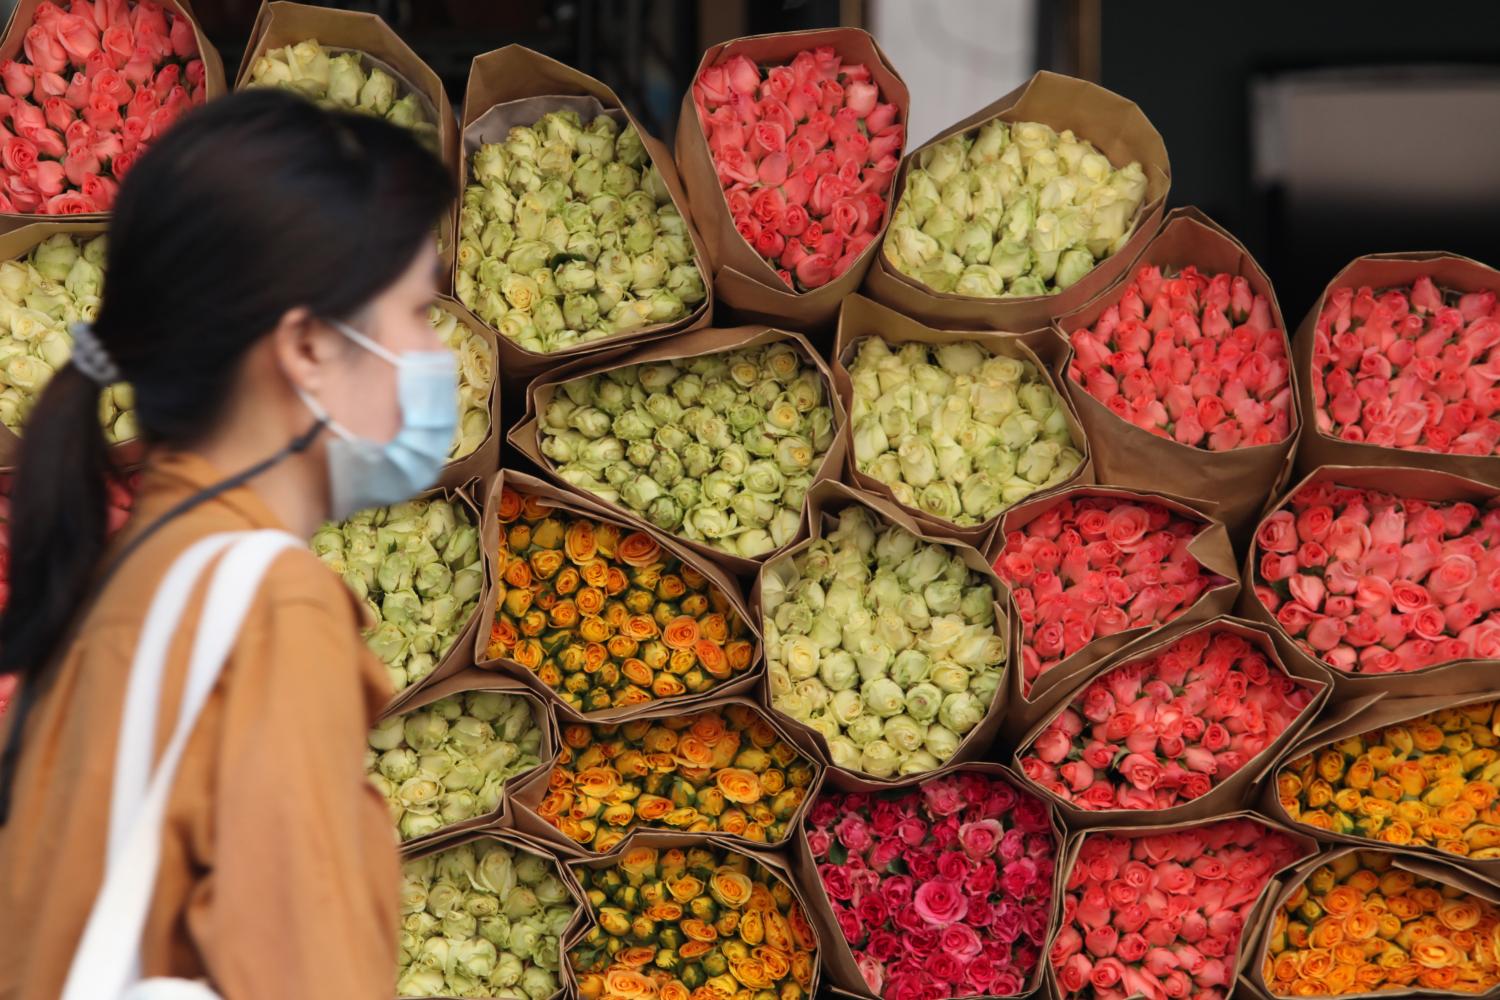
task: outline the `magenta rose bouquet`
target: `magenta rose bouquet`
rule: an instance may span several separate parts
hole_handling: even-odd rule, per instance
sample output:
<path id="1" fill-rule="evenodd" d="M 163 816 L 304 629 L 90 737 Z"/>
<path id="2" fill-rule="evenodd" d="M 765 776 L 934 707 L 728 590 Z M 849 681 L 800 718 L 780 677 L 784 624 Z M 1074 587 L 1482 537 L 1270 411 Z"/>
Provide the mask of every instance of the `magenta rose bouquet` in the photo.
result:
<path id="1" fill-rule="evenodd" d="M 1247 917 L 1272 876 L 1306 854 L 1295 839 L 1252 820 L 1236 818 L 1154 833 L 1102 830 L 1085 834 L 1067 879 L 1062 924 L 1050 950 L 1050 964 L 1062 996 L 1086 996 L 1098 1000 L 1119 1000 L 1138 995 L 1151 1000 L 1212 1000 L 1226 996 L 1235 978 L 1236 959 Z"/>
<path id="2" fill-rule="evenodd" d="M 1243 636 L 1221 625 L 1211 624 L 1186 635 L 1148 657 L 1122 663 L 1092 681 L 1021 751 L 1020 765 L 1027 778 L 1082 810 L 1167 809 L 1201 797 L 1269 748 L 1313 702 L 1318 687 L 1295 678 Z"/>
<path id="3" fill-rule="evenodd" d="M 1024 992 L 1038 966 L 1048 932 L 1053 903 L 1053 879 L 1059 846 L 1047 804 L 998 777 L 960 770 L 911 788 L 877 794 L 841 793 L 821 795 L 810 808 L 806 822 L 807 839 L 832 910 L 870 991 L 889 1000 L 919 1000 L 977 995 L 1012 996 Z"/>

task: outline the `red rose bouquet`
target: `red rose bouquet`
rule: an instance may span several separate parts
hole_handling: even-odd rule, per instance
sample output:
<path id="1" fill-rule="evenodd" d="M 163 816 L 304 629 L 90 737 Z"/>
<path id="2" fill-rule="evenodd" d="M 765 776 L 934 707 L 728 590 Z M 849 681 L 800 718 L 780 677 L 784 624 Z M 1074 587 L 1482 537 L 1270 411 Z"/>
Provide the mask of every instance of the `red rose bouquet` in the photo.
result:
<path id="1" fill-rule="evenodd" d="M 1039 676 L 1096 639 L 1132 629 L 1167 624 L 1188 610 L 1206 591 L 1226 581 L 1205 569 L 1188 550 L 1202 526 L 1162 505 L 1141 499 L 1085 495 L 1065 498 L 1017 530 L 1008 532 L 994 570 L 1010 587 L 1021 622 L 1023 685 L 1027 692 Z"/>
<path id="2" fill-rule="evenodd" d="M 1279 443 L 1290 434 L 1293 405 L 1285 333 L 1274 324 L 1269 299 L 1253 292 L 1246 278 L 1222 273 L 1207 276 L 1190 265 L 1177 274 L 1165 274 L 1155 265 L 1142 267 L 1115 304 L 1107 308 L 1091 327 L 1081 327 L 1070 335 L 1074 353 L 1068 377 L 1121 418 L 1149 432 L 1189 446 L 1216 451 Z"/>
<path id="3" fill-rule="evenodd" d="M 797 291 L 821 287 L 846 271 L 872 242 L 884 222 L 891 179 L 898 168 L 905 137 L 897 106 L 885 102 L 866 65 L 844 63 L 831 45 L 799 52 L 788 65 L 760 66 L 742 54 L 703 69 L 693 86 L 693 99 L 732 218 L 740 235 Z"/>
<path id="4" fill-rule="evenodd" d="M 62 5 L 45 0 L 35 8 L 33 23 L 25 32 L 21 58 L 0 62 L 0 212 L 57 215 L 105 212 L 111 207 L 120 181 L 147 144 L 205 96 L 205 70 L 191 22 L 185 16 L 150 0 L 65 0 Z"/>
<path id="5" fill-rule="evenodd" d="M 1369 286 L 1339 288 L 1330 293 L 1314 329 L 1311 379 L 1318 431 L 1342 440 L 1415 451 L 1483 456 L 1500 454 L 1500 306 L 1493 291 L 1467 293 L 1439 289 L 1425 275 L 1408 287 L 1377 292 Z"/>
<path id="6" fill-rule="evenodd" d="M 1050 962 L 1061 995 L 1121 1000 L 1137 994 L 1151 1000 L 1224 998 L 1235 981 L 1236 957 L 1249 913 L 1274 873 L 1298 860 L 1305 853 L 1294 839 L 1249 819 L 1230 819 L 1161 832 L 1134 834 L 1105 830 L 1085 834 L 1067 881 L 1062 926 L 1051 947 Z"/>
<path id="7" fill-rule="evenodd" d="M 1258 527 L 1252 559 L 1256 567 L 1255 595 L 1287 634 L 1307 653 L 1342 672 L 1364 674 L 1406 672 L 1453 661 L 1500 657 L 1500 506 L 1481 510 L 1469 502 L 1436 502 L 1316 481 L 1300 488 Z"/>
<path id="8" fill-rule="evenodd" d="M 878 794 L 846 793 L 821 795 L 813 804 L 806 820 L 807 839 L 835 917 L 871 992 L 892 1000 L 980 995 L 1011 996 L 1024 992 L 1039 962 L 1049 928 L 1058 845 L 1046 804 L 1003 779 L 960 770 L 912 788 Z"/>
<path id="9" fill-rule="evenodd" d="M 1094 680 L 1021 751 L 1020 764 L 1027 778 L 1082 810 L 1165 809 L 1199 798 L 1265 751 L 1291 726 L 1315 699 L 1317 687 L 1294 678 L 1240 633 L 1211 624 L 1186 635 L 1148 657 L 1119 664 Z"/>

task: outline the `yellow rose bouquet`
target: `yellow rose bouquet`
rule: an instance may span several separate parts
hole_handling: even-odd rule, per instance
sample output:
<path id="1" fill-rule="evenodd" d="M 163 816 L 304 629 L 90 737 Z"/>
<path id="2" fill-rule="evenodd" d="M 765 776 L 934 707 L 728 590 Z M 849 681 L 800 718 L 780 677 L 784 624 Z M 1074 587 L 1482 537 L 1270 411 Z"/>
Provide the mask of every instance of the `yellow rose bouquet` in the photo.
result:
<path id="1" fill-rule="evenodd" d="M 788 882 L 746 855 L 709 844 L 684 848 L 632 847 L 606 866 L 578 865 L 574 869 L 588 897 L 596 921 L 580 944 L 568 953 L 583 1000 L 719 1000 L 734 997 L 797 1000 L 812 993 L 817 965 L 816 936 Z"/>
<path id="2" fill-rule="evenodd" d="M 1272 917 L 1261 972 L 1271 994 L 1284 997 L 1325 997 L 1388 991 L 1430 991 L 1481 994 L 1500 986 L 1500 907 L 1452 885 L 1395 866 L 1393 854 L 1353 850 L 1333 856 L 1290 891 Z"/>
<path id="3" fill-rule="evenodd" d="M 1276 774 L 1278 798 L 1293 822 L 1319 830 L 1405 847 L 1425 847 L 1475 860 L 1500 859 L 1500 804 L 1496 804 L 1500 777 L 1500 702 L 1486 701 L 1434 712 L 1337 741 L 1287 762 Z"/>
<path id="4" fill-rule="evenodd" d="M 620 724 L 564 725 L 562 747 L 537 813 L 570 839 L 601 854 L 610 851 L 638 826 L 739 836 L 755 842 L 774 843 L 783 839 L 816 778 L 816 766 L 778 733 L 762 714 L 745 704 L 732 704 L 687 715 L 638 720 Z"/>

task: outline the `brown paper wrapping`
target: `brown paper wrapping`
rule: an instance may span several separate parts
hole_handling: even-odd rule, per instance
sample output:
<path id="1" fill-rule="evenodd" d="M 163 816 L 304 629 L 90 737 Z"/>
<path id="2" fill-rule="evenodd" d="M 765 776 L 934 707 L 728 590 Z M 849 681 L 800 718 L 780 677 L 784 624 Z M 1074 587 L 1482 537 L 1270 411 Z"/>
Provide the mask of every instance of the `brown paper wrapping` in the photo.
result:
<path id="1" fill-rule="evenodd" d="M 804 815 L 793 845 L 791 868 L 798 884 L 804 887 L 813 906 L 808 912 L 818 933 L 829 983 L 825 984 L 834 994 L 870 1000 L 879 1000 L 879 995 L 870 991 L 859 970 L 854 954 L 835 918 L 807 840 Z M 1061 914 L 1065 885 L 1064 855 L 1067 835 L 1055 809 L 1049 805 L 1048 812 L 1052 824 L 1056 848 L 1048 942 L 1056 935 Z M 960 772 L 973 773 L 1005 780 L 1022 793 L 1035 795 L 1035 791 L 1004 765 L 987 761 L 945 766 L 921 776 L 923 782 Z M 915 787 L 898 787 L 830 768 L 825 778 L 824 790 L 845 793 L 916 792 Z M 1043 949 L 1036 968 L 1028 979 L 1021 995 L 1031 995 L 1039 988 L 1048 962 L 1047 950 Z"/>
<path id="2" fill-rule="evenodd" d="M 1242 543 L 1254 527 L 1269 487 L 1293 453 L 1298 428 L 1296 367 L 1290 373 L 1293 401 L 1290 435 L 1281 443 L 1217 452 L 1186 446 L 1143 430 L 1117 416 L 1068 376 L 1066 363 L 1059 367 L 1059 381 L 1064 385 L 1094 446 L 1093 459 L 1098 480 L 1115 485 L 1148 489 L 1161 486 L 1187 496 L 1213 497 L 1220 502 L 1214 516 L 1224 522 L 1234 542 Z M 1245 277 L 1254 292 L 1269 299 L 1272 319 L 1285 336 L 1286 328 L 1270 281 L 1240 241 L 1195 208 L 1181 208 L 1169 212 L 1161 228 L 1114 286 L 1084 307 L 1057 320 L 1056 330 L 1065 339 L 1078 329 L 1092 326 L 1108 307 L 1117 303 L 1135 272 L 1148 264 L 1179 269 L 1191 264 L 1208 274 L 1223 273 Z M 1292 351 L 1287 343 L 1288 364 Z"/>
<path id="3" fill-rule="evenodd" d="M 1236 810 L 1194 822 L 1165 823 L 1130 827 L 1101 827 L 1072 833 L 1065 849 L 1065 859 L 1059 865 L 1064 884 L 1075 863 L 1085 837 L 1091 835 L 1108 834 L 1131 838 L 1158 833 L 1166 833 L 1228 820 L 1247 819 L 1286 835 L 1302 848 L 1304 859 L 1314 856 L 1320 850 L 1317 841 L 1252 811 Z M 1252 954 L 1257 929 L 1263 925 L 1272 909 L 1272 901 L 1279 896 L 1290 873 L 1296 871 L 1302 862 L 1298 862 L 1272 875 L 1246 917 L 1235 957 L 1235 972 L 1242 971 Z M 1064 995 L 1058 985 L 1049 958 L 1053 942 L 1049 942 L 1043 958 L 1047 968 L 1044 986 L 1048 1000 L 1064 1000 Z M 1228 987 L 1223 1000 L 1231 1000 L 1235 989 Z M 1061 928 L 1060 921 L 1054 933 L 1054 941 Z"/>
<path id="4" fill-rule="evenodd" d="M 311 39 L 326 47 L 357 51 L 398 79 L 406 91 L 416 93 L 423 99 L 438 131 L 438 155 L 453 170 L 458 161 L 458 139 L 452 106 L 437 74 L 376 14 L 277 0 L 262 0 L 234 84 L 235 91 L 247 88 L 254 63 L 271 50 Z M 446 211 L 438 226 L 440 254 L 445 267 L 451 267 L 456 247 L 456 205 Z"/>
<path id="5" fill-rule="evenodd" d="M 1019 652 L 1019 626 L 1017 622 L 1016 665 L 1011 682 L 1013 703 L 1006 730 L 1008 737 L 1026 733 L 1038 720 L 1050 715 L 1075 687 L 1080 687 L 1102 662 L 1120 651 L 1142 649 L 1143 641 L 1163 630 L 1174 632 L 1229 612 L 1240 589 L 1238 569 L 1226 528 L 1209 513 L 1216 505 L 1200 500 L 1179 498 L 1163 492 L 1100 485 L 1076 487 L 1015 505 L 1003 514 L 986 557 L 993 563 L 1003 550 L 1006 534 L 1019 529 L 1060 502 L 1081 497 L 1107 497 L 1158 504 L 1179 515 L 1203 523 L 1203 528 L 1187 548 L 1206 571 L 1224 578 L 1226 582 L 1205 591 L 1197 601 L 1171 622 L 1152 627 L 1138 627 L 1096 639 L 1041 674 L 1026 692 Z M 1314 676 L 1318 673 L 1299 666 L 1300 676 Z M 1283 654 L 1282 663 L 1290 662 Z"/>
<path id="6" fill-rule="evenodd" d="M 1445 472 L 1484 482 L 1500 482 L 1500 454 L 1481 456 L 1433 453 L 1344 441 L 1318 431 L 1311 373 L 1313 332 L 1328 295 L 1337 288 L 1370 286 L 1377 290 L 1409 284 L 1425 274 L 1440 288 L 1451 288 L 1466 292 L 1490 290 L 1500 294 L 1500 271 L 1467 257 L 1445 252 L 1411 252 L 1366 255 L 1355 259 L 1335 276 L 1304 318 L 1294 340 L 1293 369 L 1299 379 L 1303 422 L 1297 452 L 1297 473 L 1304 476 L 1320 466 L 1380 466 L 1424 469 Z"/>
<path id="7" fill-rule="evenodd" d="M 901 527 L 926 542 L 942 545 L 958 555 L 995 593 L 996 630 L 1006 636 L 1007 651 L 1002 670 L 1011 675 L 1019 669 L 1009 592 L 982 555 L 974 548 L 934 532 L 891 502 L 831 480 L 817 484 L 808 493 L 809 536 L 766 562 L 756 580 L 749 600 L 760 618 L 761 593 L 765 577 L 791 565 L 791 561 L 823 535 L 839 511 L 852 504 L 865 506 L 878 520 Z M 1004 676 L 981 723 L 965 735 L 945 767 L 976 760 L 987 754 L 1005 719 L 1012 682 Z M 762 693 L 763 701 L 800 746 L 827 767 L 830 774 L 844 771 L 834 765 L 826 739 L 817 731 L 775 709 L 768 681 Z M 882 779 L 861 773 L 855 775 L 872 787 L 895 788 L 919 784 L 939 772 L 933 771 Z"/>
<path id="8" fill-rule="evenodd" d="M 685 714 L 728 696 L 745 694 L 757 688 L 762 670 L 760 631 L 738 584 L 715 564 L 692 551 L 681 541 L 650 526 L 639 524 L 579 492 L 573 492 L 511 469 L 501 469 L 489 486 L 480 523 L 480 544 L 484 547 L 487 561 L 487 582 L 476 618 L 485 624 L 474 632 L 470 655 L 481 669 L 497 671 L 516 679 L 563 713 L 565 720 L 599 723 L 621 722 L 644 715 L 654 715 L 656 707 L 669 710 L 664 714 Z M 727 596 L 733 608 L 749 628 L 754 648 L 750 667 L 741 674 L 700 694 L 687 694 L 670 699 L 582 714 L 568 706 L 553 689 L 542 682 L 535 673 L 513 660 L 488 658 L 487 647 L 497 594 L 499 533 L 498 502 L 504 487 L 542 499 L 550 505 L 572 513 L 617 525 L 627 531 L 644 531 L 657 541 L 664 549 L 705 576 L 711 585 Z"/>
<path id="9" fill-rule="evenodd" d="M 381 714 L 381 722 L 396 716 L 403 716 L 447 697 L 474 691 L 490 691 L 521 696 L 531 705 L 533 718 L 543 735 L 538 755 L 541 762 L 530 770 L 514 775 L 505 782 L 500 806 L 491 813 L 444 827 L 429 835 L 404 842 L 403 852 L 418 851 L 427 844 L 451 839 L 459 835 L 497 822 L 506 814 L 508 801 L 523 784 L 537 773 L 547 774 L 555 760 L 559 744 L 556 723 L 544 702 L 523 685 L 509 678 L 467 667 L 437 683 L 414 689 L 410 688 Z"/>
<path id="10" fill-rule="evenodd" d="M 462 486 L 476 479 L 487 482 L 498 469 L 503 428 L 501 379 L 498 361 L 498 335 L 455 299 L 441 294 L 435 301 L 438 306 L 458 319 L 460 324 L 466 327 L 487 344 L 495 361 L 495 379 L 490 392 L 489 403 L 490 425 L 489 433 L 479 447 L 468 455 L 451 462 L 444 469 L 438 485 L 450 487 Z"/>
<path id="11" fill-rule="evenodd" d="M 1274 632 L 1284 663 L 1323 664 L 1334 684 L 1330 702 L 1336 705 L 1377 691 L 1391 697 L 1421 696 L 1439 690 L 1453 695 L 1487 690 L 1494 686 L 1496 661 L 1481 659 L 1462 660 L 1403 673 L 1375 674 L 1350 674 L 1323 663 L 1293 642 L 1255 593 L 1260 555 L 1259 547 L 1252 536 L 1244 564 L 1244 583 L 1236 609 L 1237 615 L 1266 625 Z M 1295 485 L 1266 507 L 1265 517 L 1285 507 L 1298 490 L 1317 481 L 1380 491 L 1403 497 L 1445 502 L 1472 501 L 1481 507 L 1500 498 L 1500 480 L 1477 481 L 1446 473 L 1417 468 L 1325 466 L 1299 479 Z"/>
<path id="12" fill-rule="evenodd" d="M 1293 819 L 1280 800 L 1275 779 L 1284 766 L 1295 760 L 1344 739 L 1411 721 L 1433 712 L 1484 702 L 1500 700 L 1500 690 L 1446 693 L 1440 679 L 1429 686 L 1429 694 L 1418 697 L 1396 697 L 1377 691 L 1330 708 L 1316 726 L 1304 730 L 1299 740 L 1279 756 L 1275 768 L 1267 769 L 1257 808 L 1276 821 L 1325 841 L 1377 850 L 1394 850 L 1393 845 L 1354 835 L 1312 828 Z M 1405 855 L 1450 863 L 1500 883 L 1500 859 L 1476 860 L 1442 851 L 1434 846 L 1407 844 L 1398 849 Z"/>
<path id="13" fill-rule="evenodd" d="M 732 220 L 690 88 L 683 99 L 676 136 L 676 161 L 709 250 L 716 294 L 740 321 L 781 325 L 806 332 L 832 323 L 841 301 L 859 287 L 881 241 L 878 235 L 846 272 L 820 288 L 798 293 L 781 281 L 774 268 L 741 237 Z M 880 90 L 881 101 L 897 106 L 897 121 L 905 127 L 910 101 L 906 85 L 871 35 L 858 28 L 840 27 L 745 37 L 711 46 L 703 55 L 693 81 L 706 69 L 741 54 L 760 65 L 789 63 L 798 52 L 820 46 L 832 46 L 844 61 L 866 64 Z M 895 207 L 895 177 L 885 192 L 886 210 L 881 232 Z"/>
<path id="14" fill-rule="evenodd" d="M 1065 407 L 1072 443 L 1085 457 L 1073 476 L 1063 483 L 1032 495 L 1036 497 L 1095 481 L 1088 437 L 1073 405 L 1060 387 L 1055 358 L 1062 344 L 1051 331 L 1042 330 L 1021 334 L 995 332 L 934 330 L 859 295 L 846 298 L 840 313 L 833 355 L 833 381 L 847 413 L 853 412 L 853 385 L 850 370 L 863 339 L 877 336 L 893 346 L 911 342 L 939 345 L 975 341 L 992 354 L 1014 358 L 1034 364 Z M 936 532 L 984 551 L 1004 512 L 972 527 L 964 527 L 899 502 L 888 485 L 858 470 L 853 445 L 853 422 L 850 418 L 843 429 L 847 476 L 852 484 L 863 491 L 879 495 Z"/>
<path id="15" fill-rule="evenodd" d="M 575 875 L 547 846 L 522 832 L 507 828 L 505 819 L 492 824 L 439 840 L 424 842 L 419 847 L 403 849 L 402 861 L 413 860 L 476 841 L 493 840 L 519 851 L 541 857 L 550 862 L 574 901 L 575 913 L 559 942 L 561 952 L 558 970 L 559 988 L 548 1000 L 577 996 L 576 984 L 567 955 L 569 949 L 579 943 L 589 926 L 587 898 Z M 438 1000 L 458 1000 L 441 996 Z M 399 996 L 397 1000 L 410 1000 Z"/>
<path id="16" fill-rule="evenodd" d="M 510 797 L 512 823 L 516 828 L 554 845 L 558 853 L 579 857 L 597 857 L 600 853 L 570 840 L 538 814 L 537 808 L 547 793 L 552 766 L 529 773 Z M 772 726 L 783 740 L 797 747 L 797 741 L 787 732 L 779 716 L 768 710 L 758 699 L 742 696 L 726 696 L 712 699 L 688 711 L 675 704 L 652 704 L 633 714 L 630 721 L 673 719 L 706 711 L 721 710 L 735 704 L 752 709 Z M 817 794 L 823 779 L 823 768 L 819 760 L 798 748 L 813 769 L 814 775 L 803 803 L 786 822 L 787 833 L 779 840 L 761 843 L 719 831 L 712 835 L 749 850 L 780 850 L 793 842 L 807 809 Z M 555 711 L 559 728 L 574 724 L 600 725 L 572 710 L 570 706 L 559 704 Z M 672 832 L 669 828 L 650 823 L 642 823 L 631 830 L 654 830 Z"/>
<path id="17" fill-rule="evenodd" d="M 506 124 L 533 124 L 545 113 L 560 106 L 576 106 L 575 98 L 592 99 L 636 128 L 687 226 L 708 297 L 686 317 L 670 323 L 644 327 L 613 337 L 575 345 L 547 354 L 531 352 L 500 335 L 500 370 L 508 385 L 521 386 L 538 376 L 555 371 L 562 364 L 584 358 L 599 360 L 617 355 L 634 346 L 677 332 L 707 326 L 712 315 L 714 291 L 709 276 L 707 250 L 695 226 L 690 204 L 668 150 L 641 125 L 610 88 L 597 79 L 523 46 L 509 45 L 473 58 L 461 118 L 462 142 L 455 175 L 461 193 L 468 179 L 469 154 L 483 141 L 484 117 L 498 106 L 517 104 L 510 112 L 499 112 Z"/>
<path id="18" fill-rule="evenodd" d="M 22 219 L 45 219 L 49 221 L 34 221 L 0 233 L 0 261 L 14 260 L 24 256 L 43 241 L 58 233 L 68 233 L 83 239 L 89 239 L 106 232 L 108 215 L 60 217 L 54 222 L 51 217 L 35 216 L 14 217 Z M 13 468 L 20 459 L 21 438 L 4 425 L 0 425 L 0 469 Z M 116 464 L 122 468 L 137 464 L 145 455 L 144 443 L 138 439 L 111 446 L 111 454 Z M 12 217 L 0 216 L 0 220 Z"/>
<path id="19" fill-rule="evenodd" d="M 1265 626 L 1222 615 L 1188 629 L 1172 630 L 1149 643 L 1132 648 L 1128 654 L 1114 657 L 1070 693 L 1067 701 L 1059 704 L 1022 739 L 1012 766 L 1027 788 L 1052 802 L 1071 830 L 1100 826 L 1127 826 L 1140 821 L 1156 824 L 1208 820 L 1237 808 L 1249 807 L 1262 780 L 1278 765 L 1286 748 L 1300 738 L 1322 709 L 1332 686 L 1326 670 L 1309 670 L 1306 666 L 1288 667 L 1281 659 Z M 1202 797 L 1167 809 L 1139 809 L 1086 810 L 1027 779 L 1019 763 L 1041 732 L 1081 695 L 1085 687 L 1117 667 L 1147 659 L 1187 636 L 1200 631 L 1229 632 L 1246 639 L 1287 675 L 1303 682 L 1314 689 L 1314 698 L 1280 736 L 1236 772 L 1214 786 Z"/>
<path id="20" fill-rule="evenodd" d="M 1075 78 L 1040 70 L 1027 83 L 947 129 L 907 155 L 897 179 L 897 199 L 905 189 L 906 177 L 921 151 L 997 117 L 1008 122 L 1040 122 L 1060 131 L 1068 128 L 1092 144 L 1118 168 L 1137 160 L 1147 176 L 1147 190 L 1131 237 L 1118 253 L 1106 258 L 1069 289 L 1047 296 L 983 299 L 936 292 L 897 271 L 884 259 L 883 246 L 866 276 L 865 294 L 929 326 L 946 329 L 1028 330 L 1047 325 L 1054 318 L 1083 306 L 1128 271 L 1158 226 L 1170 184 L 1170 164 L 1162 138 L 1137 105 L 1104 88 Z"/>
<path id="21" fill-rule="evenodd" d="M 204 63 L 205 73 L 204 92 L 205 102 L 224 95 L 227 91 L 224 68 L 220 55 L 204 33 L 200 23 L 188 0 L 157 0 L 175 15 L 186 17 L 192 26 L 200 57 Z M 42 0 L 19 0 L 12 9 L 0 40 L 0 61 L 15 59 L 22 56 L 25 32 L 32 26 L 36 9 Z M 64 218 L 65 217 L 31 213 L 0 213 L 0 234 L 26 224 Z M 69 224 L 108 221 L 109 212 L 80 214 L 67 217 Z"/>
<path id="22" fill-rule="evenodd" d="M 551 460 L 541 453 L 540 417 L 563 382 L 638 364 L 690 358 L 734 350 L 755 348 L 779 341 L 791 341 L 822 377 L 833 413 L 833 442 L 813 472 L 813 483 L 836 477 L 842 465 L 845 440 L 841 431 L 847 418 L 827 365 L 802 334 L 749 325 L 727 329 L 708 328 L 684 333 L 604 360 L 588 358 L 533 382 L 528 389 L 526 416 L 508 432 L 508 441 L 562 487 L 581 496 L 583 492 L 563 482 Z M 731 554 L 697 541 L 673 536 L 675 540 L 734 575 L 748 576 L 757 572 L 762 564 L 788 549 L 803 537 L 806 529 L 805 515 L 803 529 L 791 543 L 751 559 Z M 624 507 L 609 503 L 606 507 L 616 519 L 624 517 L 632 526 L 657 532 L 649 523 Z M 603 502 L 590 495 L 592 504 Z"/>
<path id="23" fill-rule="evenodd" d="M 1416 876 L 1444 883 L 1493 904 L 1500 904 L 1500 886 L 1450 864 L 1406 856 L 1404 850 L 1369 848 L 1337 847 L 1302 862 L 1285 874 L 1268 904 L 1258 912 L 1256 923 L 1246 922 L 1241 951 L 1241 975 L 1259 995 L 1266 997 L 1281 996 L 1272 993 L 1263 975 L 1264 963 L 1269 948 L 1274 915 L 1316 869 L 1357 850 L 1388 857 L 1392 867 L 1410 872 Z M 1456 990 L 1432 990 L 1413 984 L 1405 989 L 1339 994 L 1340 999 L 1386 997 L 1396 994 L 1406 995 L 1469 996 Z M 1493 989 L 1482 995 L 1494 995 Z"/>

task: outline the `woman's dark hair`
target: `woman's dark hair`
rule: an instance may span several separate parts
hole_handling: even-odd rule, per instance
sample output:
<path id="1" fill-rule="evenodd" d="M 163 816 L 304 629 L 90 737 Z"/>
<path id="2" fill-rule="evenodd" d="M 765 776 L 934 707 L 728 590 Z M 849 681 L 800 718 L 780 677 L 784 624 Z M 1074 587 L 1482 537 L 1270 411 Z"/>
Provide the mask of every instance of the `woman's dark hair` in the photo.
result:
<path id="1" fill-rule="evenodd" d="M 448 170 L 407 131 L 377 118 L 326 111 L 301 98 L 270 90 L 253 90 L 216 100 L 189 114 L 150 147 L 122 184 L 109 227 L 105 287 L 94 333 L 133 391 L 138 427 L 150 444 L 186 445 L 214 426 L 245 353 L 292 309 L 303 306 L 319 317 L 349 318 L 394 282 L 411 264 L 454 194 Z M 112 468 L 99 417 L 100 387 L 70 363 L 56 372 L 26 422 L 10 511 L 10 601 L 0 621 L 0 672 L 22 671 L 34 680 L 47 664 L 88 593 L 106 542 L 106 482 Z"/>

